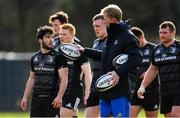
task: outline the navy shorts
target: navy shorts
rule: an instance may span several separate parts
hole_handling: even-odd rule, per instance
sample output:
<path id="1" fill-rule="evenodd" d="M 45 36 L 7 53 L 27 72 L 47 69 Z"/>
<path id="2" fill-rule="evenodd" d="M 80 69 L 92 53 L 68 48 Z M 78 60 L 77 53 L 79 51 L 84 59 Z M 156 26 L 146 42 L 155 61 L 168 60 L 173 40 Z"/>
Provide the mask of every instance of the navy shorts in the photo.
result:
<path id="1" fill-rule="evenodd" d="M 133 94 L 133 96 L 131 101 L 131 105 L 143 106 L 141 107 L 145 109 L 143 110 L 149 111 L 153 111 L 159 109 L 159 105 L 160 99 L 159 94 L 145 93 L 144 95 L 144 99 L 139 99 L 136 92 Z"/>
<path id="2" fill-rule="evenodd" d="M 171 112 L 173 106 L 180 106 L 180 94 L 175 94 L 177 95 L 162 95 L 161 98 L 160 111 L 163 115 L 164 114 Z"/>
<path id="3" fill-rule="evenodd" d="M 33 95 L 31 105 L 30 117 L 57 117 L 59 116 L 59 112 L 61 110 L 57 108 L 53 108 L 52 101 L 53 103 L 53 98 L 47 97 L 34 97 Z"/>
<path id="4" fill-rule="evenodd" d="M 94 92 L 90 92 L 89 98 L 88 98 L 87 102 L 86 107 L 90 107 L 97 106 L 99 105 L 100 97 L 99 99 L 99 94 Z"/>
<path id="5" fill-rule="evenodd" d="M 63 98 L 63 102 L 62 106 L 65 108 L 66 108 L 76 111 L 78 108 L 82 100 L 82 95 L 64 95 Z"/>

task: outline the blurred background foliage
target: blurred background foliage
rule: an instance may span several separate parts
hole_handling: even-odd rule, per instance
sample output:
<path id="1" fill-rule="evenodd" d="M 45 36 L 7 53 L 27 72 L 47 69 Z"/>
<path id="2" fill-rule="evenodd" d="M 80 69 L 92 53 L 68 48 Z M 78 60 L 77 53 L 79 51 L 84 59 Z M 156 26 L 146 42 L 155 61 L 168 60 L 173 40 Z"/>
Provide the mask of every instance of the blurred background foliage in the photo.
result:
<path id="1" fill-rule="evenodd" d="M 101 9 L 109 4 L 117 4 L 122 9 L 123 13 L 123 20 L 131 18 L 132 22 L 132 26 L 137 26 L 143 29 L 146 35 L 146 39 L 157 43 L 159 42 L 158 35 L 158 27 L 161 22 L 165 20 L 170 20 L 174 22 L 176 26 L 177 30 L 177 35 L 180 35 L 180 0 L 0 0 L 0 42 L 1 40 L 0 47 L 0 51 L 5 51 L 28 52 L 35 51 L 39 49 L 37 40 L 36 39 L 36 29 L 40 26 L 45 25 L 49 25 L 48 22 L 49 16 L 61 10 L 69 14 L 69 21 L 74 24 L 77 30 L 77 36 L 82 42 L 84 46 L 91 46 L 95 38 L 95 34 L 94 34 L 92 26 L 92 18 L 95 14 L 99 13 Z"/>

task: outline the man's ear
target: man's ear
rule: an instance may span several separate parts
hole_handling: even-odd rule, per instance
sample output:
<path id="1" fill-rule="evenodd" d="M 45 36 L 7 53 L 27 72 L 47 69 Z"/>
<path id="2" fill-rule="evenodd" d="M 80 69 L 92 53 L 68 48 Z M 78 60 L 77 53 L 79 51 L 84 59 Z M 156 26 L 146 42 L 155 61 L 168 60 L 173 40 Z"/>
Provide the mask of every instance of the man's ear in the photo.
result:
<path id="1" fill-rule="evenodd" d="M 173 34 L 176 35 L 176 31 L 173 31 Z"/>
<path id="2" fill-rule="evenodd" d="M 143 36 L 139 36 L 139 38 L 141 41 L 145 39 L 144 38 Z"/>
<path id="3" fill-rule="evenodd" d="M 119 20 L 118 22 L 116 18 L 111 18 L 111 22 L 114 23 L 119 23 Z"/>
<path id="4" fill-rule="evenodd" d="M 38 39 L 39 43 L 42 43 L 42 39 Z"/>

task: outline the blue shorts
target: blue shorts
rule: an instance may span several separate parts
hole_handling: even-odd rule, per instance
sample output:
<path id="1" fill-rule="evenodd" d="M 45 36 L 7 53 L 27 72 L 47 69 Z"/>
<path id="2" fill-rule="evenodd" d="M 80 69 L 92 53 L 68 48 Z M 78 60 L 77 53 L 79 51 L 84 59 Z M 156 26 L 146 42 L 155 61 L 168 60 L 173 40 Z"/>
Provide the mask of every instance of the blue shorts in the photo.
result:
<path id="1" fill-rule="evenodd" d="M 115 99 L 108 100 L 104 100 L 100 99 L 100 107 L 101 117 L 109 117 L 111 115 L 114 117 L 129 117 L 130 111 L 130 101 L 128 97 L 123 96 Z"/>

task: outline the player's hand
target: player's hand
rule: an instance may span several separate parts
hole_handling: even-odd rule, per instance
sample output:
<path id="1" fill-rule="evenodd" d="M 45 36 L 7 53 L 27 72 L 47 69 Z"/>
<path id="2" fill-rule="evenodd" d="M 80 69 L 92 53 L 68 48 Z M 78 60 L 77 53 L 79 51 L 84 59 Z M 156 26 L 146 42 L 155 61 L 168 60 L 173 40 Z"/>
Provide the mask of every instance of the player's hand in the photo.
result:
<path id="1" fill-rule="evenodd" d="M 23 97 L 21 101 L 21 109 L 24 111 L 28 110 L 27 109 L 27 98 L 25 97 Z"/>
<path id="2" fill-rule="evenodd" d="M 143 99 L 144 99 L 143 93 L 144 95 L 145 91 L 145 87 L 142 83 L 140 87 L 141 88 L 139 88 L 137 93 L 138 97 L 138 98 Z"/>
<path id="3" fill-rule="evenodd" d="M 55 108 L 60 108 L 62 105 L 62 98 L 61 98 L 57 96 L 53 101 L 52 104 L 54 109 Z"/>
<path id="4" fill-rule="evenodd" d="M 85 49 L 83 48 L 85 47 L 83 47 L 77 43 L 74 44 L 78 47 L 78 48 L 81 53 L 83 53 Z"/>
<path id="5" fill-rule="evenodd" d="M 87 103 L 88 97 L 89 99 L 90 91 L 85 91 L 84 100 L 84 105 L 88 104 Z"/>
<path id="6" fill-rule="evenodd" d="M 116 86 L 118 83 L 120 78 L 116 72 L 114 71 L 110 71 L 112 72 L 108 72 L 112 74 L 112 80 L 111 83 L 112 81 L 112 86 Z"/>

